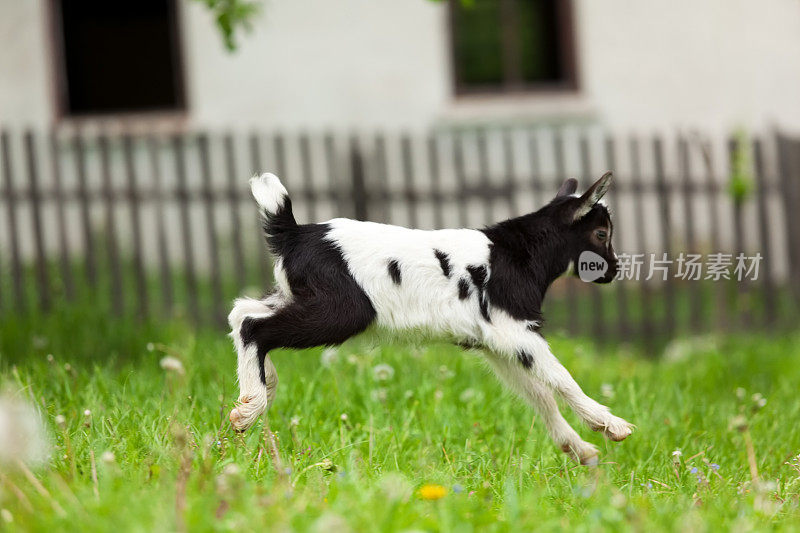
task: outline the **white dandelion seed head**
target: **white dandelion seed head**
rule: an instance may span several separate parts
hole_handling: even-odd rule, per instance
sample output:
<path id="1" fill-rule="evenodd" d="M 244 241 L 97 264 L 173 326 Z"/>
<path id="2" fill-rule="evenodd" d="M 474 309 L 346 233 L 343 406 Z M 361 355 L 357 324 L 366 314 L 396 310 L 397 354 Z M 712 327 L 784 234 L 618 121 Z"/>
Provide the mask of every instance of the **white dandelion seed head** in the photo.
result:
<path id="1" fill-rule="evenodd" d="M 338 361 L 339 357 L 339 353 L 337 349 L 331 347 L 323 350 L 320 356 L 320 364 L 324 367 L 329 368 Z"/>
<path id="2" fill-rule="evenodd" d="M 183 375 L 185 372 L 182 362 L 178 359 L 174 357 L 170 356 L 166 356 L 160 360 L 159 364 L 161 368 L 168 372 L 173 372 L 179 375 Z"/>
<path id="3" fill-rule="evenodd" d="M 459 399 L 462 403 L 468 403 L 472 401 L 476 396 L 476 391 L 471 388 L 467 388 L 460 394 Z"/>
<path id="4" fill-rule="evenodd" d="M 101 461 L 105 464 L 109 465 L 114 463 L 115 461 L 115 454 L 107 449 L 101 456 Z"/>
<path id="5" fill-rule="evenodd" d="M 50 451 L 50 445 L 44 423 L 38 410 L 28 403 L 12 397 L 0 397 L 0 464 L 11 464 L 20 461 L 34 467 L 38 466 L 47 461 Z"/>
<path id="6" fill-rule="evenodd" d="M 153 342 L 148 342 L 146 345 L 146 349 L 148 352 L 152 352 L 155 350 L 155 346 Z"/>
<path id="7" fill-rule="evenodd" d="M 385 402 L 388 398 L 388 392 L 386 388 L 380 388 L 374 389 L 370 392 L 370 396 L 373 401 L 380 402 Z"/>
<path id="8" fill-rule="evenodd" d="M 671 455 L 674 457 L 680 457 L 683 455 L 681 450 L 679 449 L 677 449 L 673 451 Z"/>
<path id="9" fill-rule="evenodd" d="M 386 381 L 390 380 L 394 377 L 395 371 L 393 367 L 385 363 L 377 365 L 373 368 L 373 377 L 375 381 Z"/>
<path id="10" fill-rule="evenodd" d="M 601 386 L 601 395 L 606 398 L 613 398 L 615 394 L 614 388 L 612 384 L 608 383 L 603 383 Z"/>

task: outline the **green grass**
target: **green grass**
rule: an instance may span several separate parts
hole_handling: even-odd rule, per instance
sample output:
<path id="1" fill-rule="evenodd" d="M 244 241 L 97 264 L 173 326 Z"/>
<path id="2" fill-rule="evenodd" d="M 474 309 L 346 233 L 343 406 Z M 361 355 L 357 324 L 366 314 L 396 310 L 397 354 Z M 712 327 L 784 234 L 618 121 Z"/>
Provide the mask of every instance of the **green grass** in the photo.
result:
<path id="1" fill-rule="evenodd" d="M 588 393 L 639 427 L 624 443 L 611 443 L 581 426 L 579 433 L 602 449 L 599 468 L 577 467 L 552 444 L 528 407 L 505 392 L 480 362 L 480 357 L 449 346 L 367 346 L 356 341 L 343 346 L 330 366 L 320 366 L 321 349 L 273 354 L 281 382 L 268 422 L 277 439 L 278 458 L 273 457 L 261 423 L 242 436 L 232 433 L 226 418 L 236 394 L 234 353 L 224 333 L 210 330 L 195 332 L 179 322 L 141 325 L 125 320 L 111 320 L 85 306 L 62 308 L 49 317 L 24 318 L 7 315 L 0 320 L 0 378 L 7 394 L 33 402 L 42 412 L 54 445 L 51 460 L 33 471 L 45 494 L 22 471 L 3 465 L 0 486 L 1 523 L 24 530 L 138 531 L 193 530 L 342 530 L 345 525 L 356 531 L 437 530 L 659 530 L 796 529 L 799 522 L 800 402 L 796 401 L 800 369 L 800 335 L 745 335 L 706 339 L 685 339 L 670 346 L 668 359 L 645 359 L 635 348 L 607 347 L 599 354 L 590 342 L 549 335 L 553 349 Z M 437 501 L 422 500 L 417 490 L 426 483 L 446 486 L 448 495 Z M 167 354 L 180 358 L 186 370 L 184 377 L 163 371 L 158 362 Z M 372 371 L 377 364 L 390 364 L 396 372 L 387 382 L 376 382 Z M 752 439 L 755 463 L 762 483 L 752 482 L 746 440 Z M 755 410 L 751 396 L 758 392 L 769 400 L 763 409 Z M 743 415 L 748 429 L 744 433 L 731 426 L 736 415 Z M 97 497 L 92 477 L 92 452 L 97 468 Z M 57 414 L 67 419 L 63 428 L 55 424 Z M 671 453 L 678 448 L 683 454 L 676 463 Z M 101 459 L 107 451 L 114 454 L 113 462 Z"/>

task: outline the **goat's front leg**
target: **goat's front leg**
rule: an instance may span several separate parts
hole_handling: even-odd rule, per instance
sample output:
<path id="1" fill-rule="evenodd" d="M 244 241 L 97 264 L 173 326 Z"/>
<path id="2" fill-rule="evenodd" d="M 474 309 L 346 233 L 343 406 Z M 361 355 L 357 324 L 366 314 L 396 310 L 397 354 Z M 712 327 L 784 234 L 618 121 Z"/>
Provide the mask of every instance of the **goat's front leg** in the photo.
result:
<path id="1" fill-rule="evenodd" d="M 523 367 L 530 369 L 540 380 L 558 394 L 583 421 L 594 431 L 602 431 L 606 437 L 614 441 L 622 441 L 631 434 L 633 426 L 623 419 L 612 414 L 608 408 L 586 395 L 564 366 L 558 360 L 543 337 L 534 331 L 530 331 L 524 322 L 517 321 L 500 313 L 492 313 L 493 324 L 487 339 L 487 344 L 497 352 L 507 354 Z"/>
<path id="2" fill-rule="evenodd" d="M 584 441 L 562 416 L 551 390 L 534 375 L 531 370 L 523 367 L 516 361 L 511 359 L 504 354 L 490 352 L 485 355 L 490 365 L 498 376 L 513 390 L 529 403 L 540 415 L 551 438 L 564 452 L 570 455 L 584 465 L 596 465 L 598 461 L 598 449 L 593 445 Z"/>

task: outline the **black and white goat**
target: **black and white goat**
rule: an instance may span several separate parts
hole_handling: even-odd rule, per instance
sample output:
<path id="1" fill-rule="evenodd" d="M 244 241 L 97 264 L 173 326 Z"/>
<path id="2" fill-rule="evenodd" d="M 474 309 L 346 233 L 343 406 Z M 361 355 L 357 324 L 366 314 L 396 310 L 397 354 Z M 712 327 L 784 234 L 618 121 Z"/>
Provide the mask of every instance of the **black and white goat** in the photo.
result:
<path id="1" fill-rule="evenodd" d="M 266 240 L 275 258 L 276 289 L 262 300 L 238 298 L 228 318 L 238 356 L 239 399 L 229 418 L 235 429 L 244 431 L 270 406 L 275 395 L 278 377 L 268 352 L 278 347 L 299 348 L 338 344 L 374 325 L 393 332 L 421 331 L 464 345 L 482 348 L 487 361 L 500 378 L 539 412 L 550 435 L 563 451 L 585 464 L 597 463 L 598 449 L 583 440 L 560 414 L 554 395 L 560 396 L 592 430 L 603 432 L 610 440 L 621 441 L 631 433 L 633 426 L 585 394 L 540 335 L 542 302 L 549 285 L 570 267 L 586 249 L 598 254 L 610 264 L 607 273 L 596 282 L 609 283 L 617 272 L 616 258 L 611 242 L 613 228 L 607 208 L 599 201 L 611 184 L 611 173 L 605 174 L 581 196 L 576 195 L 577 181 L 566 180 L 553 200 L 538 211 L 479 230 L 453 229 L 426 231 L 340 218 L 317 224 L 296 224 L 287 192 L 277 177 L 269 173 L 251 179 L 251 191 L 261 210 Z"/>

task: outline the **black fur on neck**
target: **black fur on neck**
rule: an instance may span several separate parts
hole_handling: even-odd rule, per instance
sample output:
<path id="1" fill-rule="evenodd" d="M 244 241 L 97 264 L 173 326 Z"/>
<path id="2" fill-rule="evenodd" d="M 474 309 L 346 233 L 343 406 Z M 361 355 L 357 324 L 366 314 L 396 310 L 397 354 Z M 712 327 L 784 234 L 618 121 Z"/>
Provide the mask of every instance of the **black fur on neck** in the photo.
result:
<path id="1" fill-rule="evenodd" d="M 567 229 L 568 225 L 562 218 L 563 206 L 570 198 L 558 198 L 538 211 L 498 223 L 482 230 L 491 241 L 490 264 L 491 274 L 486 288 L 492 306 L 503 310 L 516 320 L 542 320 L 541 308 L 547 290 L 554 280 L 566 271 L 574 254 L 574 244 Z"/>

